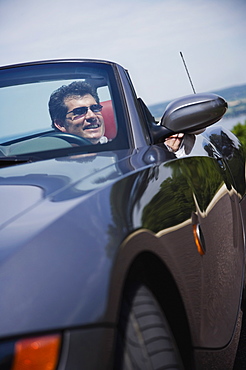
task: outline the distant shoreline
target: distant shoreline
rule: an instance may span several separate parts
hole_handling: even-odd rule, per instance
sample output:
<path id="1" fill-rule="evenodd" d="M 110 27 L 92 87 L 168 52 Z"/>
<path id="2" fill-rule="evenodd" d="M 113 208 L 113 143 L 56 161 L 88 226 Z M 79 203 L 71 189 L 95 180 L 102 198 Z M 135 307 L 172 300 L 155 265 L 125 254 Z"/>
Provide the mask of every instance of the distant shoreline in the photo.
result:
<path id="1" fill-rule="evenodd" d="M 238 124 L 239 123 L 244 124 L 246 121 L 246 112 L 245 114 L 234 116 L 229 116 L 226 114 L 221 120 L 216 123 L 216 125 L 221 125 L 227 129 L 230 130 L 232 130 L 234 126 Z"/>

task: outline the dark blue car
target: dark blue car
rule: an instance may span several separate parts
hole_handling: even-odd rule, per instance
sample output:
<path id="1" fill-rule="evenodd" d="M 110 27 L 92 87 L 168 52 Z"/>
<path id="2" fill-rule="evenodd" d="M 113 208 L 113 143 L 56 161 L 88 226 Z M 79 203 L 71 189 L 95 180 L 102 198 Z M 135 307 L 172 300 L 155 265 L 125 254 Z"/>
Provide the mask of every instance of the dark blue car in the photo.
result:
<path id="1" fill-rule="evenodd" d="M 241 306 L 244 287 L 245 249 L 244 237 L 245 193 L 245 157 L 243 148 L 237 138 L 218 124 L 214 125 L 226 112 L 227 104 L 222 97 L 212 94 L 194 94 L 177 99 L 170 104 L 159 121 L 153 118 L 143 101 L 137 97 L 127 71 L 115 63 L 93 60 L 59 60 L 0 67 L 1 130 L 0 135 L 0 355 L 0 368 L 6 370 L 61 370 L 200 369 L 232 369 L 237 348 L 242 316 Z"/>

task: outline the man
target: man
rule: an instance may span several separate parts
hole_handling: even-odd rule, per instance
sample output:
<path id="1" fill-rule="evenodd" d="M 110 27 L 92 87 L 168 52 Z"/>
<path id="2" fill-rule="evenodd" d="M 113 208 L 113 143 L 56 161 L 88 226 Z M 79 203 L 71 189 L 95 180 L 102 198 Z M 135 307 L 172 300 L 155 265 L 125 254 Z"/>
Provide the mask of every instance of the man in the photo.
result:
<path id="1" fill-rule="evenodd" d="M 104 136 L 105 130 L 105 126 L 103 117 L 101 113 L 103 107 L 99 104 L 99 98 L 97 92 L 88 84 L 82 81 L 75 81 L 68 85 L 63 85 L 52 93 L 49 102 L 49 110 L 52 121 L 52 126 L 55 130 L 80 136 L 88 140 L 93 144 L 105 143 L 109 140 Z M 168 149 L 173 152 L 178 156 L 184 156 L 184 149 L 180 152 L 179 150 L 184 142 L 184 134 L 177 134 L 165 139 L 164 143 Z"/>
<path id="2" fill-rule="evenodd" d="M 68 85 L 64 85 L 62 86 L 52 93 L 49 102 L 49 110 L 52 121 L 52 126 L 55 130 L 80 136 L 90 141 L 92 144 L 103 143 L 107 142 L 107 138 L 104 137 L 105 127 L 104 120 L 101 112 L 103 107 L 99 104 L 99 98 L 97 92 L 87 83 L 80 81 L 75 81 Z"/>

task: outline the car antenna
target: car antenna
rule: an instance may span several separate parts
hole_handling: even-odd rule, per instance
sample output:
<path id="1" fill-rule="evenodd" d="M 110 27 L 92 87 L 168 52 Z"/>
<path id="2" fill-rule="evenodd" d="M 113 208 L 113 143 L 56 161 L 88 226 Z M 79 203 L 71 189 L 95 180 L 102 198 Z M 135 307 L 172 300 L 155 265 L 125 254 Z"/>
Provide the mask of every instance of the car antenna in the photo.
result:
<path id="1" fill-rule="evenodd" d="M 184 59 L 182 52 L 180 50 L 180 55 L 182 59 L 184 66 L 188 76 L 192 89 L 194 93 L 195 95 L 196 93 L 196 92 L 190 76 L 189 72 Z"/>

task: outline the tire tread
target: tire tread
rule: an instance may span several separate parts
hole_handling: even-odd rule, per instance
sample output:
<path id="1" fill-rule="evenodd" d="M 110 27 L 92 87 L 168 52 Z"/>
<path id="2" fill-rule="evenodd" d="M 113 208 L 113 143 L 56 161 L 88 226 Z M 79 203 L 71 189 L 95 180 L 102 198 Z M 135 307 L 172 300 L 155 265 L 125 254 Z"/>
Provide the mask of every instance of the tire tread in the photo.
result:
<path id="1" fill-rule="evenodd" d="M 148 288 L 141 284 L 137 284 L 126 290 L 124 295 L 119 324 L 119 331 L 116 355 L 116 370 L 179 370 L 183 369 L 177 349 L 166 319 L 161 310 L 157 301 Z"/>

